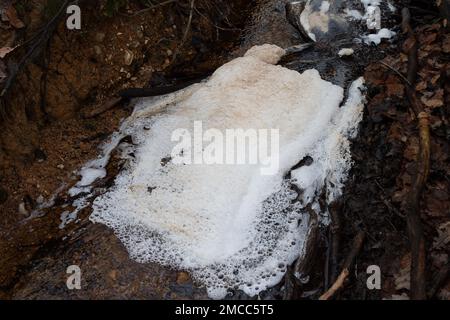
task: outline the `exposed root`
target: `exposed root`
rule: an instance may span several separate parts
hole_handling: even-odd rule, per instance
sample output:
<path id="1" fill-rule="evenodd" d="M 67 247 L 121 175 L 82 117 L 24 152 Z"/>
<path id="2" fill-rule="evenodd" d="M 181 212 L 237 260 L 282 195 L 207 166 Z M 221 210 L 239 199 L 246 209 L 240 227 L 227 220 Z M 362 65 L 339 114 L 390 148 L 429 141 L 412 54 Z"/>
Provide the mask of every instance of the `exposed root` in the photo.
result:
<path id="1" fill-rule="evenodd" d="M 422 224 L 420 218 L 420 199 L 429 174 L 430 160 L 430 141 L 429 116 L 419 99 L 413 86 L 416 81 L 418 66 L 418 49 L 419 45 L 410 24 L 410 12 L 406 7 L 402 12 L 403 19 L 402 26 L 404 32 L 408 34 L 406 49 L 408 56 L 408 73 L 407 78 L 412 86 L 408 86 L 406 91 L 411 108 L 418 119 L 420 149 L 417 161 L 417 171 L 415 175 L 411 189 L 407 197 L 405 206 L 408 234 L 411 247 L 411 299 L 416 300 L 426 299 L 426 284 L 425 277 L 426 257 L 425 244 Z"/>
<path id="2" fill-rule="evenodd" d="M 322 295 L 318 300 L 328 300 L 332 298 L 344 285 L 345 281 L 350 273 L 350 269 L 356 257 L 360 251 L 363 245 L 365 237 L 365 232 L 360 230 L 354 239 L 352 248 L 344 263 L 343 268 L 340 274 L 334 284 L 329 288 L 327 292 Z"/>

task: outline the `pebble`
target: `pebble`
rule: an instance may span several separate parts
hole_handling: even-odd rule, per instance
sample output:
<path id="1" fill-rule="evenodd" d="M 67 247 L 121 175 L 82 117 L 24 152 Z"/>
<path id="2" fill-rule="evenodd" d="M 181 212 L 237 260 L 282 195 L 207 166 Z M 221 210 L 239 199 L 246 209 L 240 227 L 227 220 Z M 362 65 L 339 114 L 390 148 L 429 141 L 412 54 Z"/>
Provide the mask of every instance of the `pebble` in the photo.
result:
<path id="1" fill-rule="evenodd" d="M 41 205 L 45 202 L 45 198 L 41 195 L 39 195 L 36 200 L 36 203 L 40 205 Z"/>
<path id="2" fill-rule="evenodd" d="M 128 50 L 125 50 L 124 61 L 125 65 L 131 65 L 134 59 L 134 55 L 132 51 Z"/>
<path id="3" fill-rule="evenodd" d="M 19 204 L 18 210 L 19 214 L 23 215 L 24 216 L 29 216 L 29 212 L 27 211 L 26 206 L 24 202 L 23 202 Z"/>

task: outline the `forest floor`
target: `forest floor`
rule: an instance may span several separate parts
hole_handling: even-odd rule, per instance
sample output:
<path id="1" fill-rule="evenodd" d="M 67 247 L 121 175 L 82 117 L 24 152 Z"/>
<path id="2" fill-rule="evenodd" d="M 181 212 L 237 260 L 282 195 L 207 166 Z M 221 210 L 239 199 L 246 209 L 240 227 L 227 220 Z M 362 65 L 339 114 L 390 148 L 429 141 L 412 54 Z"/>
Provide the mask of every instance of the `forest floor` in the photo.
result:
<path id="1" fill-rule="evenodd" d="M 30 214 L 38 205 L 50 200 L 58 189 L 62 194 L 77 182 L 77 169 L 98 155 L 97 146 L 117 130 L 121 120 L 131 113 L 131 107 L 125 103 L 88 119 L 83 115 L 104 105 L 110 98 L 110 93 L 124 88 L 173 83 L 185 77 L 208 73 L 230 59 L 229 52 L 234 51 L 236 35 L 241 27 L 223 21 L 199 20 L 194 26 L 194 41 L 179 48 L 188 16 L 174 12 L 169 20 L 162 9 L 130 19 L 120 15 L 106 19 L 93 13 L 86 19 L 90 31 L 79 35 L 64 35 L 62 31 L 57 32 L 50 49 L 46 119 L 39 127 L 38 147 L 34 149 L 32 158 L 12 165 L 9 159 L 0 159 L 9 164 L 3 167 L 0 176 L 0 298 L 42 299 L 113 298 L 159 299 L 206 298 L 204 290 L 197 288 L 187 273 L 170 270 L 154 264 L 140 264 L 130 260 L 127 252 L 110 229 L 88 222 L 89 210 L 81 211 L 77 222 L 63 230 L 59 228 L 65 199 L 56 197 L 55 207 L 43 216 L 34 217 Z M 331 283 L 329 278 L 324 285 L 323 272 L 329 273 L 333 279 L 351 248 L 355 234 L 362 229 L 366 234 L 366 242 L 352 265 L 353 271 L 337 299 L 401 299 L 409 297 L 411 256 L 405 216 L 405 204 L 417 167 L 417 156 L 420 150 L 417 122 L 406 98 L 406 83 L 397 73 L 406 74 L 408 59 L 403 47 L 405 36 L 401 36 L 396 43 L 385 50 L 385 58 L 367 66 L 364 75 L 368 88 L 364 119 L 358 136 L 352 147 L 355 164 L 341 200 L 334 208 L 340 217 L 338 263 L 326 272 L 330 230 L 326 230 L 321 237 L 321 253 L 314 271 L 319 281 L 312 281 L 303 297 L 315 298 Z M 448 274 L 450 247 L 450 174 L 449 144 L 450 138 L 450 35 L 436 12 L 423 16 L 414 22 L 414 31 L 419 41 L 419 77 L 415 88 L 430 117 L 431 141 L 431 164 L 429 177 L 420 202 L 420 211 L 427 248 L 426 279 L 429 298 L 450 299 L 450 280 Z M 82 291 L 67 291 L 65 284 L 67 266 L 77 264 L 88 271 L 84 276 L 89 287 Z M 369 290 L 366 284 L 367 266 L 378 265 L 382 272 L 382 290 Z M 0 47 L 14 46 L 16 28 L 3 21 Z M 64 89 L 57 89 L 61 74 L 65 74 L 68 90 L 76 93 L 76 100 L 63 100 Z M 43 72 L 30 66 L 17 81 L 25 83 L 28 78 L 40 78 Z M 37 85 L 30 80 L 22 89 L 30 90 Z M 180 57 L 175 68 L 172 60 L 175 53 Z M 279 291 L 268 297 L 283 298 Z M 32 24 L 33 17 L 25 17 L 24 22 Z M 7 71 L 0 61 L 0 71 Z M 82 83 L 77 87 L 71 87 L 77 82 Z M 83 109 L 76 107 L 82 101 Z"/>

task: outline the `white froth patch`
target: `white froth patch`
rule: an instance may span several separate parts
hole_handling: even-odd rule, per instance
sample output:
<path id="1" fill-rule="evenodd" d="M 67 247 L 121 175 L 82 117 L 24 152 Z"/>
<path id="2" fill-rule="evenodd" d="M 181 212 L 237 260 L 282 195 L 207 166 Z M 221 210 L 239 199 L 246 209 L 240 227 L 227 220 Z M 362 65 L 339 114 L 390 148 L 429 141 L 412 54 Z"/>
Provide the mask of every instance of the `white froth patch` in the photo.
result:
<path id="1" fill-rule="evenodd" d="M 354 54 L 354 50 L 351 48 L 345 48 L 341 49 L 338 53 L 338 55 L 341 57 L 347 56 L 350 56 Z"/>
<path id="2" fill-rule="evenodd" d="M 390 39 L 396 35 L 396 33 L 388 29 L 384 28 L 380 30 L 375 34 L 370 34 L 366 36 L 363 36 L 363 41 L 367 44 L 374 44 L 378 45 L 381 43 L 382 39 Z"/>
<path id="3" fill-rule="evenodd" d="M 145 99 L 121 129 L 122 135 L 132 135 L 137 146 L 135 151 L 136 159 L 118 176 L 114 188 L 94 201 L 91 220 L 111 227 L 126 247 L 132 258 L 140 262 L 153 262 L 190 271 L 194 278 L 206 287 L 211 298 L 224 298 L 229 289 L 240 289 L 252 296 L 278 283 L 283 277 L 287 265 L 291 264 L 301 255 L 308 230 L 309 217 L 303 207 L 308 203 L 292 202 L 298 195 L 290 188 L 290 183 L 296 183 L 305 190 L 306 202 L 314 203 L 321 188 L 327 184 L 329 201 L 339 196 L 351 165 L 349 140 L 355 133 L 362 114 L 363 97 L 360 91 L 364 81 L 360 79 L 351 86 L 348 102 L 341 107 L 345 90 L 322 79 L 316 69 L 300 73 L 274 65 L 285 51 L 271 44 L 253 48 L 243 57 L 235 59 L 218 69 L 206 83 L 199 84 L 159 100 Z M 161 160 L 169 157 L 175 144 L 171 139 L 172 131 L 182 128 L 192 130 L 194 121 L 202 121 L 204 129 L 213 128 L 223 131 L 227 129 L 280 129 L 280 169 L 275 176 L 262 176 L 259 165 L 179 165 Z M 283 179 L 287 172 L 307 155 L 315 160 L 309 171 L 296 170 L 292 182 Z M 154 116 L 155 110 L 168 103 L 167 112 Z"/>

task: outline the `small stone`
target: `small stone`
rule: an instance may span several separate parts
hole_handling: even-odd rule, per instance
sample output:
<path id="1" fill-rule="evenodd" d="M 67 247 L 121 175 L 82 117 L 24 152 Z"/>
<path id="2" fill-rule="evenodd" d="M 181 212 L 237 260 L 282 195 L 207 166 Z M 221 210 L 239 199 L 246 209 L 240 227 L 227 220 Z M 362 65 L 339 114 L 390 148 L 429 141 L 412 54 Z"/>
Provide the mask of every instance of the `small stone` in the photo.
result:
<path id="1" fill-rule="evenodd" d="M 170 56 L 172 56 L 173 53 L 172 50 L 168 49 L 167 51 L 167 55 Z"/>
<path id="2" fill-rule="evenodd" d="M 129 50 L 125 50 L 124 61 L 125 65 L 131 65 L 134 59 L 134 54 L 133 52 Z"/>
<path id="3" fill-rule="evenodd" d="M 58 164 L 60 165 L 57 165 L 57 168 L 62 170 L 66 167 L 62 164 Z"/>
<path id="4" fill-rule="evenodd" d="M 36 200 L 36 203 L 39 205 L 41 205 L 45 202 L 45 198 L 41 195 L 39 195 Z"/>
<path id="5" fill-rule="evenodd" d="M 24 202 L 20 203 L 18 210 L 19 214 L 25 216 L 29 216 L 29 213 Z"/>

